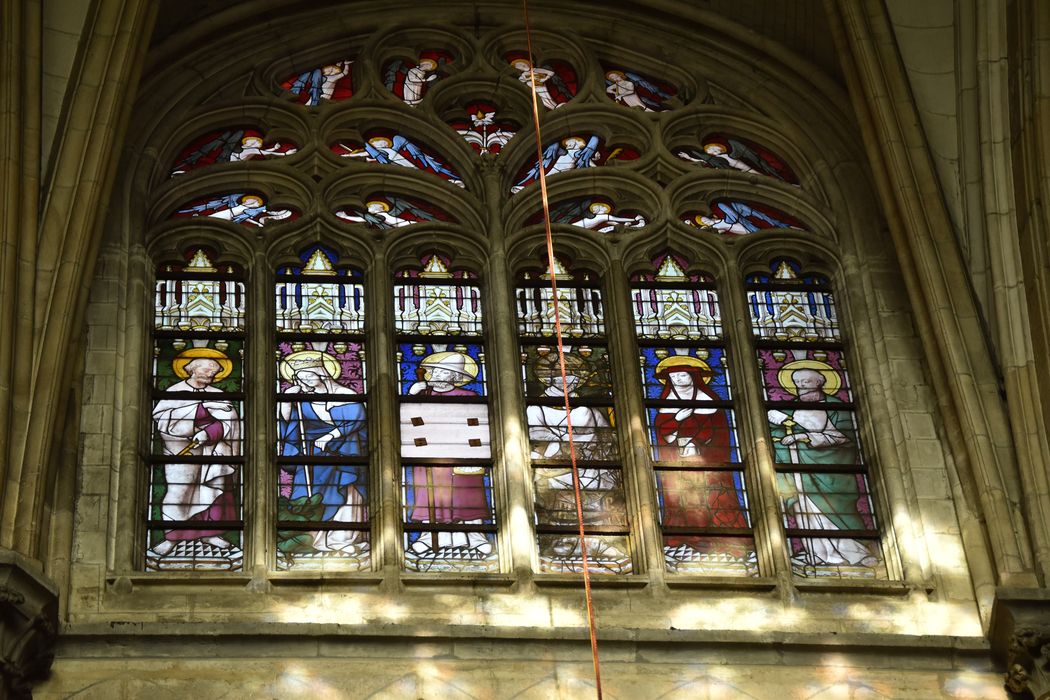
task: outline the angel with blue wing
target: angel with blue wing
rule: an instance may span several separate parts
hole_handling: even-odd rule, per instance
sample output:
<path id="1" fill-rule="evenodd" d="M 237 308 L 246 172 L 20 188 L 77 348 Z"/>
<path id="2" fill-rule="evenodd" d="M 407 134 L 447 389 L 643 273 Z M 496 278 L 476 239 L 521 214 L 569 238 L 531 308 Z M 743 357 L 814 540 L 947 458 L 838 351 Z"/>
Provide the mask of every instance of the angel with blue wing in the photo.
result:
<path id="1" fill-rule="evenodd" d="M 289 91 L 296 95 L 307 94 L 305 106 L 316 106 L 321 102 L 332 98 L 337 83 L 348 75 L 350 71 L 351 61 L 343 61 L 338 63 L 325 65 L 302 73 L 289 85 Z"/>
<path id="2" fill-rule="evenodd" d="M 399 133 L 391 138 L 384 136 L 375 136 L 369 139 L 361 149 L 353 149 L 343 146 L 346 151 L 343 157 L 363 157 L 371 161 L 382 164 L 390 164 L 429 171 L 459 186 L 464 186 L 461 177 L 445 165 L 437 158 L 423 151 L 421 147 Z"/>
<path id="3" fill-rule="evenodd" d="M 542 165 L 545 175 L 550 176 L 557 173 L 571 170 L 598 166 L 597 159 L 600 140 L 596 135 L 591 135 L 587 141 L 578 136 L 570 136 L 559 142 L 552 143 L 544 150 Z M 538 180 L 541 164 L 537 162 L 516 185 L 511 188 L 511 193 L 516 193 L 528 185 Z"/>
<path id="4" fill-rule="evenodd" d="M 646 111 L 662 111 L 666 109 L 664 102 L 674 96 L 639 74 L 629 71 L 611 70 L 606 73 L 607 86 L 606 91 L 614 101 L 629 107 L 639 107 Z"/>
<path id="5" fill-rule="evenodd" d="M 721 218 L 703 215 L 697 215 L 694 220 L 685 220 L 687 224 L 700 228 L 714 229 L 720 232 L 741 235 L 750 234 L 765 228 L 802 230 L 798 227 L 777 219 L 743 202 L 737 201 L 726 201 L 717 203 L 712 210 L 712 215 L 717 211 L 723 214 Z M 755 221 L 769 224 L 764 227 Z"/>
<path id="6" fill-rule="evenodd" d="M 203 216 L 261 227 L 271 220 L 278 220 L 290 218 L 293 212 L 289 209 L 284 209 L 269 211 L 264 199 L 260 195 L 235 193 L 214 199 L 183 209 L 177 210 L 176 214 L 180 214 L 188 216 Z"/>

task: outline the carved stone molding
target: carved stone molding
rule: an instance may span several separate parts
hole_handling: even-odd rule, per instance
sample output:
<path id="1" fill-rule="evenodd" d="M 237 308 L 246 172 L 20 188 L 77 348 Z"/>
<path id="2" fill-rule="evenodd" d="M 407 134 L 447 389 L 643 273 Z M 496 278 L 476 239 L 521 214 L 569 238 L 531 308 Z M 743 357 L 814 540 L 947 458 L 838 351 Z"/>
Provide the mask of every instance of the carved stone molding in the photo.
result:
<path id="1" fill-rule="evenodd" d="M 1050 700 L 1050 592 L 1046 589 L 1023 589 L 999 588 L 997 592 L 989 637 L 995 653 L 1005 664 L 1006 670 L 1004 686 L 1011 700 Z"/>
<path id="2" fill-rule="evenodd" d="M 33 569 L 29 561 L 15 552 L 0 547 L 0 698 L 30 698 L 32 684 L 46 676 L 52 665 L 58 618 L 57 591 L 49 581 Z"/>

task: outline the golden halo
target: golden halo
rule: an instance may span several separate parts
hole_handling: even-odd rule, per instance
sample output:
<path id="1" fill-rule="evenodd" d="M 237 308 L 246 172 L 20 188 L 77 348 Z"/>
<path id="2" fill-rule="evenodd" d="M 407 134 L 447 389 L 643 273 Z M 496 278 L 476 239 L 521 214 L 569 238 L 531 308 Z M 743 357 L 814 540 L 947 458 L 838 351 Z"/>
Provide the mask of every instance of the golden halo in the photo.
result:
<path id="1" fill-rule="evenodd" d="M 375 199 L 367 202 L 366 205 L 366 209 L 373 204 L 377 204 L 381 207 L 384 212 L 389 212 L 391 205 L 381 200 Z"/>
<path id="2" fill-rule="evenodd" d="M 213 381 L 221 381 L 230 375 L 233 369 L 233 361 L 220 351 L 209 348 L 190 348 L 180 352 L 172 361 L 172 367 L 175 374 L 182 379 L 186 379 L 190 376 L 185 366 L 195 359 L 210 359 L 216 361 L 220 366 L 220 371 L 214 376 Z"/>
<path id="3" fill-rule="evenodd" d="M 836 394 L 841 387 L 841 376 L 830 364 L 817 360 L 803 359 L 790 362 L 781 367 L 778 374 L 778 381 L 783 388 L 794 395 L 798 396 L 798 390 L 791 379 L 791 375 L 794 371 L 802 369 L 809 369 L 817 371 L 825 377 L 826 381 L 822 390 L 828 396 Z"/>
<path id="4" fill-rule="evenodd" d="M 654 373 L 656 377 L 661 384 L 665 384 L 667 380 L 665 375 L 679 367 L 694 367 L 700 369 L 705 383 L 709 383 L 714 374 L 710 366 L 705 362 L 696 357 L 680 355 L 674 355 L 661 360 L 656 366 Z"/>
<path id="5" fill-rule="evenodd" d="M 280 360 L 279 365 L 280 376 L 289 383 L 295 383 L 295 372 L 305 369 L 318 370 L 323 369 L 327 376 L 333 380 L 338 378 L 341 374 L 342 370 L 338 360 L 330 354 L 321 351 L 311 350 L 303 350 L 291 353 Z"/>
<path id="6" fill-rule="evenodd" d="M 453 383 L 456 387 L 461 387 L 475 380 L 478 374 L 479 369 L 475 360 L 466 354 L 452 351 L 434 353 L 420 360 L 420 366 L 426 369 L 443 368 L 455 372 L 458 377 Z M 463 358 L 463 368 L 459 369 L 450 365 L 455 364 L 447 361 L 457 356 Z"/>

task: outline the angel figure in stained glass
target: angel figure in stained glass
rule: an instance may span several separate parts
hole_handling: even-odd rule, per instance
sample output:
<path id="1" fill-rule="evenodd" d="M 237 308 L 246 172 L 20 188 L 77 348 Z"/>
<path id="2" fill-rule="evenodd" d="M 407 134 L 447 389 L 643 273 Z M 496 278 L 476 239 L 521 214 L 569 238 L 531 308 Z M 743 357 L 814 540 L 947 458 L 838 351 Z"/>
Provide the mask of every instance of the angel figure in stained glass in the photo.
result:
<path id="1" fill-rule="evenodd" d="M 278 142 L 268 147 L 264 147 L 264 140 L 260 134 L 248 132 L 241 140 L 240 148 L 232 152 L 229 157 L 230 162 L 237 162 L 263 158 L 270 156 L 277 157 L 292 155 L 298 151 L 295 147 L 284 145 Z"/>
<path id="2" fill-rule="evenodd" d="M 606 91 L 612 99 L 618 103 L 628 107 L 637 108 L 652 112 L 663 111 L 668 108 L 665 102 L 674 96 L 639 74 L 630 71 L 610 70 L 606 74 Z"/>
<path id="3" fill-rule="evenodd" d="M 384 76 L 384 83 L 390 91 L 410 106 L 415 106 L 420 103 L 431 85 L 442 77 L 440 67 L 451 60 L 451 56 L 443 52 L 429 51 L 421 54 L 418 62 L 395 59 L 388 64 Z"/>
<path id="4" fill-rule="evenodd" d="M 265 200 L 260 195 L 236 193 L 202 201 L 184 209 L 177 210 L 176 215 L 196 217 L 203 216 L 261 227 L 272 221 L 291 218 L 294 212 L 290 209 L 268 210 Z"/>
<path id="5" fill-rule="evenodd" d="M 167 392 L 193 392 L 189 397 L 162 399 L 154 405 L 152 416 L 165 455 L 227 458 L 241 455 L 241 419 L 234 404 L 225 398 L 214 397 L 222 390 L 211 385 L 226 378 L 233 371 L 233 361 L 219 350 L 203 347 L 181 351 L 172 361 L 173 373 L 182 380 L 167 388 Z M 238 512 L 234 490 L 236 467 L 230 464 L 197 462 L 190 464 L 171 463 L 163 465 L 165 488 L 160 510 L 163 520 L 200 523 L 238 520 Z M 223 529 L 180 529 L 168 531 L 164 539 L 153 548 L 155 555 L 164 556 L 171 552 L 178 541 L 199 539 L 223 550 L 233 546 L 222 537 Z"/>
<path id="6" fill-rule="evenodd" d="M 554 110 L 571 100 L 575 93 L 574 85 L 570 85 L 570 81 L 574 83 L 574 76 L 560 64 L 556 67 L 563 68 L 560 72 L 552 66 L 535 66 L 526 58 L 519 57 L 511 59 L 511 66 L 519 72 L 519 80 L 529 88 L 533 87 L 533 74 L 535 78 L 535 92 L 538 100 L 547 110 Z"/>
<path id="7" fill-rule="evenodd" d="M 385 229 L 408 226 L 420 222 L 440 220 L 438 216 L 415 205 L 407 199 L 396 197 L 390 197 L 385 199 L 373 199 L 367 202 L 365 210 L 341 210 L 336 212 L 336 216 L 347 221 L 366 224 L 373 228 L 380 229 Z"/>
<path id="8" fill-rule="evenodd" d="M 585 141 L 581 136 L 571 136 L 549 145 L 543 152 L 542 168 L 546 176 L 550 176 L 560 172 L 596 166 L 596 160 L 600 143 L 598 136 L 592 135 Z M 528 185 L 538 181 L 541 164 L 537 162 L 518 183 L 511 188 L 512 193 L 518 192 Z"/>
<path id="9" fill-rule="evenodd" d="M 718 169 L 734 169 L 745 173 L 762 175 L 775 178 L 793 184 L 797 184 L 796 178 L 784 164 L 778 161 L 770 162 L 772 158 L 738 139 L 727 138 L 709 140 L 704 143 L 702 149 L 688 148 L 679 149 L 676 153 L 680 158 L 701 164 L 706 167 Z"/>
<path id="10" fill-rule="evenodd" d="M 696 228 L 712 229 L 722 233 L 741 235 L 753 233 L 762 229 L 786 229 L 803 230 L 798 226 L 779 219 L 768 213 L 741 201 L 723 201 L 712 206 L 710 215 L 698 214 L 684 220 L 685 223 Z"/>
<path id="11" fill-rule="evenodd" d="M 464 186 L 461 177 L 445 165 L 434 155 L 425 152 L 423 148 L 402 135 L 397 134 L 390 137 L 383 135 L 370 137 L 361 148 L 355 149 L 340 143 L 342 157 L 360 157 L 372 162 L 395 165 L 428 171 L 435 174 L 453 184 Z"/>
<path id="12" fill-rule="evenodd" d="M 627 228 L 640 228 L 646 225 L 647 221 L 643 215 L 636 213 L 633 217 L 613 215 L 613 204 L 603 200 L 582 199 L 569 202 L 555 209 L 552 213 L 551 218 L 554 223 L 566 223 L 579 227 L 604 233 L 610 233 Z"/>
<path id="13" fill-rule="evenodd" d="M 340 62 L 324 65 L 302 73 L 296 77 L 285 82 L 282 86 L 293 94 L 299 96 L 299 101 L 306 106 L 315 106 L 324 101 L 332 100 L 336 95 L 336 88 L 339 83 L 350 76 L 352 61 L 346 60 Z M 349 96 L 349 87 L 347 87 L 345 96 L 339 95 L 344 99 Z"/>

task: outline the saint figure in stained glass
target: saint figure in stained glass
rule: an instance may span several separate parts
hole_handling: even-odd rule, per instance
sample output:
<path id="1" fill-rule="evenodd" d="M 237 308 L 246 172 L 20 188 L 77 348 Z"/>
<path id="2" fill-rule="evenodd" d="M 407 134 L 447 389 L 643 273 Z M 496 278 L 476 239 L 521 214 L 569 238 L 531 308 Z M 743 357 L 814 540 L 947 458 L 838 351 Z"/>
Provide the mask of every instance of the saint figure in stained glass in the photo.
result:
<path id="1" fill-rule="evenodd" d="M 160 500 L 160 519 L 186 523 L 229 522 L 239 520 L 235 489 L 237 467 L 218 460 L 241 455 L 241 419 L 236 404 L 224 396 L 222 390 L 211 385 L 226 378 L 233 370 L 233 361 L 219 350 L 205 347 L 192 347 L 181 352 L 172 363 L 174 374 L 182 380 L 164 389 L 167 394 L 185 393 L 161 399 L 154 404 L 152 415 L 162 454 L 166 456 L 217 457 L 217 462 L 163 463 L 164 493 Z M 223 536 L 225 529 L 198 528 L 166 531 L 164 540 L 154 545 L 153 553 L 161 557 L 171 552 L 179 541 L 200 540 L 224 551 L 234 546 Z"/>
<path id="2" fill-rule="evenodd" d="M 569 458 L 568 421 L 572 422 L 573 440 L 577 457 L 586 460 L 606 460 L 616 458 L 616 446 L 611 417 L 611 409 L 605 407 L 577 406 L 570 409 L 569 416 L 562 405 L 534 405 L 527 406 L 526 414 L 533 459 L 565 459 Z M 571 398 L 578 396 L 581 385 L 592 384 L 592 377 L 604 370 L 578 353 L 569 352 L 565 356 L 565 377 L 563 382 L 560 363 L 555 353 L 540 355 L 529 370 L 543 386 L 542 397 L 562 399 L 566 390 Z"/>
<path id="3" fill-rule="evenodd" d="M 279 373 L 286 384 L 283 394 L 301 396 L 307 400 L 280 402 L 278 408 L 278 436 L 281 455 L 285 457 L 351 457 L 363 455 L 367 447 L 365 404 L 352 399 L 356 392 L 337 381 L 341 372 L 340 360 L 330 354 L 314 350 L 302 350 L 283 357 L 279 364 Z M 282 470 L 291 476 L 287 496 L 287 508 L 294 509 L 315 502 L 321 506 L 317 519 L 329 523 L 355 523 L 364 521 L 365 499 L 358 486 L 361 475 L 358 467 L 347 465 L 327 465 L 301 466 L 282 465 Z M 360 531 L 327 529 L 309 533 L 313 551 L 342 551 L 355 548 L 364 535 Z M 316 393 L 317 400 L 307 398 Z"/>
<path id="4" fill-rule="evenodd" d="M 659 362 L 655 369 L 655 375 L 662 385 L 660 400 L 697 402 L 697 406 L 672 406 L 659 408 L 653 425 L 656 435 L 656 456 L 658 460 L 700 459 L 701 463 L 718 464 L 731 460 L 731 435 L 726 413 L 716 407 L 704 407 L 704 403 L 722 400 L 707 384 L 715 374 L 705 361 L 689 355 L 672 355 Z"/>

